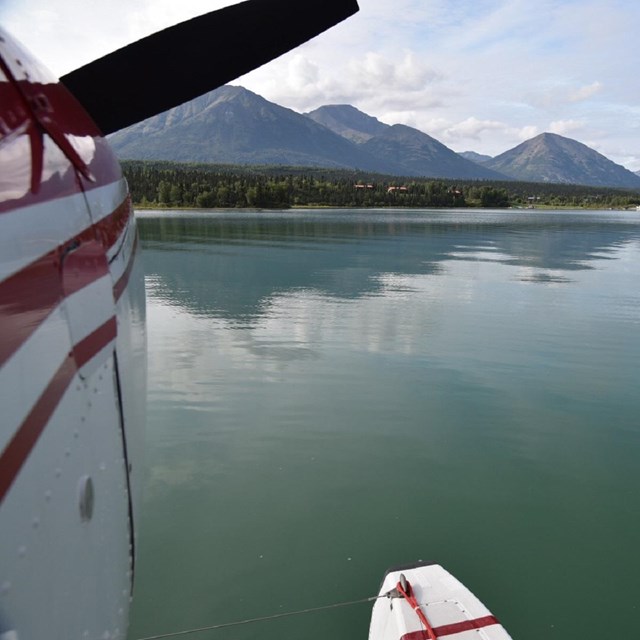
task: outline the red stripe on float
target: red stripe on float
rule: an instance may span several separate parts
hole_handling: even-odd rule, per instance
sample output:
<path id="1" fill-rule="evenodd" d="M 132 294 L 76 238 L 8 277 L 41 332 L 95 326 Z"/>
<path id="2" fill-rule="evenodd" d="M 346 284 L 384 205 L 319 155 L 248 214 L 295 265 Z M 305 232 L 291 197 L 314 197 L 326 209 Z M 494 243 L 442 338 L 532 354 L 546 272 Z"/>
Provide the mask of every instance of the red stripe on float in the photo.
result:
<path id="1" fill-rule="evenodd" d="M 77 366 L 82 366 L 96 355 L 116 337 L 116 318 L 112 317 L 98 329 L 74 346 L 73 355 L 69 353 L 5 449 L 0 457 L 0 504 L 30 454 L 78 370 Z"/>
<path id="2" fill-rule="evenodd" d="M 441 626 L 434 628 L 434 631 L 438 637 L 441 637 L 471 630 L 478 629 L 493 625 L 500 624 L 498 620 L 492 615 L 484 617 Z"/>
<path id="3" fill-rule="evenodd" d="M 500 624 L 498 620 L 492 615 L 483 617 L 440 626 L 432 628 L 438 638 L 498 624 Z M 425 629 L 408 633 L 402 636 L 401 640 L 428 640 L 428 635 Z"/>

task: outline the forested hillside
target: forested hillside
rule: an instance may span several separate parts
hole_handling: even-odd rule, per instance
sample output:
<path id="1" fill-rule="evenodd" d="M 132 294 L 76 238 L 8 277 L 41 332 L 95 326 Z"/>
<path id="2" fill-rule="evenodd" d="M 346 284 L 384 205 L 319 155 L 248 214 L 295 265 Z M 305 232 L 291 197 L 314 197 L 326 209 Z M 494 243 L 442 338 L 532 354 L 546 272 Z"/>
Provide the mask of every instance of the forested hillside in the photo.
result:
<path id="1" fill-rule="evenodd" d="M 122 163 L 135 205 L 142 207 L 184 207 L 207 208 L 229 207 L 278 208 L 313 206 L 352 207 L 462 207 L 476 206 L 489 207 L 567 206 L 597 208 L 624 208 L 640 205 L 640 192 L 605 188 L 596 188 L 568 185 L 509 182 L 459 181 L 392 177 L 352 171 L 294 167 L 258 167 L 184 164 L 161 162 L 128 161 Z"/>

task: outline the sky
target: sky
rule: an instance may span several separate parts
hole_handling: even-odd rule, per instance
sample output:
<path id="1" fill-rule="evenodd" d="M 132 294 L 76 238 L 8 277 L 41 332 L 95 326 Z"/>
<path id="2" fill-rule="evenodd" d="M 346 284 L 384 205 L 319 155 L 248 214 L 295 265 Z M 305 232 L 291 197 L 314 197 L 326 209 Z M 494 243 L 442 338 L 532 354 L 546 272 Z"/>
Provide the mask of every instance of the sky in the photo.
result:
<path id="1" fill-rule="evenodd" d="M 456 151 L 472 151 L 495 156 L 546 130 L 576 139 L 635 172 L 640 170 L 640 2 L 635 0 L 370 0 L 359 0 L 361 12 L 306 44 L 232 83 L 241 85 L 278 104 L 302 113 L 326 104 L 350 104 L 388 124 L 402 123 L 418 128 Z M 229 0 L 0 0 L 0 23 L 59 76 L 150 33 L 189 18 L 236 2 Z"/>

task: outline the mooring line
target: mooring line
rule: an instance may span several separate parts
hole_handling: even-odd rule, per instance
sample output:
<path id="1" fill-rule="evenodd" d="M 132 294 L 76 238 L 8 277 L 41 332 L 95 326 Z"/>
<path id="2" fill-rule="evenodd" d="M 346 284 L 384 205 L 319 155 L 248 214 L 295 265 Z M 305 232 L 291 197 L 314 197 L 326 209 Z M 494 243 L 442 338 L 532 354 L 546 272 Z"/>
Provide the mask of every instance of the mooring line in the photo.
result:
<path id="1" fill-rule="evenodd" d="M 272 620 L 279 618 L 298 615 L 325 610 L 370 602 L 383 597 L 388 597 L 384 594 L 353 601 L 342 602 L 318 607 L 282 613 L 261 617 L 214 625 L 175 632 L 139 638 L 136 640 L 156 640 L 207 631 L 253 623 Z"/>

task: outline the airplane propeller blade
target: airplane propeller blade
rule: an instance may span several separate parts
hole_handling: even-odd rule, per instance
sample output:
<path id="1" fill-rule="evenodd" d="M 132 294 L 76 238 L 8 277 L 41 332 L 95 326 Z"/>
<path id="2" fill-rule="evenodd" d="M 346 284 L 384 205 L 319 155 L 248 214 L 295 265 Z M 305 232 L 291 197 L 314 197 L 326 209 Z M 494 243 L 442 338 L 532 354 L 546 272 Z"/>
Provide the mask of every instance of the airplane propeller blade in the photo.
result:
<path id="1" fill-rule="evenodd" d="M 358 11 L 357 0 L 249 0 L 178 24 L 129 45 L 63 76 L 61 80 L 87 110 L 105 135 L 167 110 L 214 89 L 258 67 L 310 39 Z"/>

